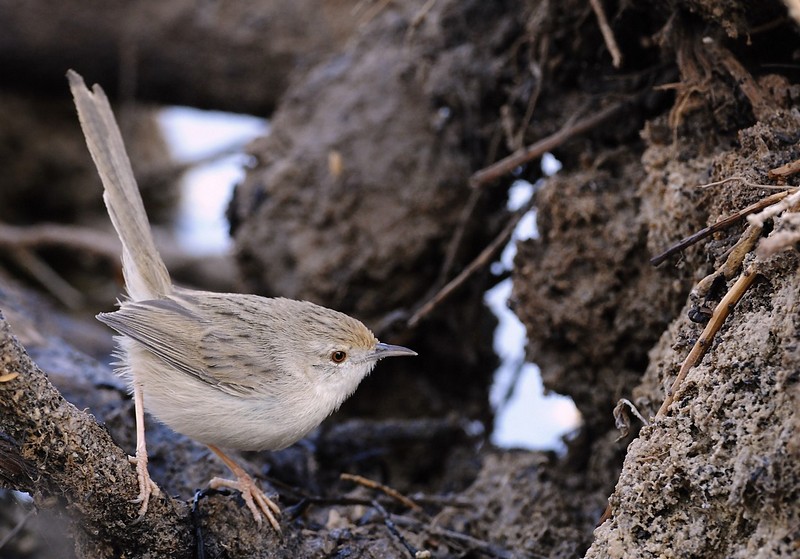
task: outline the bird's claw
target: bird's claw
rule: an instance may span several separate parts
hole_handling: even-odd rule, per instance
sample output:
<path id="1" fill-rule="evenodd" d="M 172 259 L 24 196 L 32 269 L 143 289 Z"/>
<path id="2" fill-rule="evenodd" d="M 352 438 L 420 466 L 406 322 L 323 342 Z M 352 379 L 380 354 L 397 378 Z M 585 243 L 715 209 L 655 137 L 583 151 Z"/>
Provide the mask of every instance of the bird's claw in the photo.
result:
<path id="1" fill-rule="evenodd" d="M 137 454 L 137 456 L 128 456 L 129 463 L 136 466 L 137 475 L 140 491 L 137 497 L 130 502 L 135 503 L 140 503 L 139 513 L 136 522 L 140 521 L 144 516 L 148 509 L 149 503 L 151 496 L 159 496 L 161 492 L 157 484 L 150 478 L 147 466 L 147 458 L 146 454 L 142 456 Z"/>
<path id="2" fill-rule="evenodd" d="M 239 491 L 252 514 L 259 527 L 262 525 L 262 514 L 267 517 L 269 522 L 276 532 L 281 533 L 281 528 L 275 516 L 280 516 L 280 509 L 277 504 L 270 500 L 256 484 L 249 475 L 244 474 L 236 480 L 227 479 L 216 477 L 209 482 L 209 487 L 213 489 L 218 489 L 224 487 Z"/>

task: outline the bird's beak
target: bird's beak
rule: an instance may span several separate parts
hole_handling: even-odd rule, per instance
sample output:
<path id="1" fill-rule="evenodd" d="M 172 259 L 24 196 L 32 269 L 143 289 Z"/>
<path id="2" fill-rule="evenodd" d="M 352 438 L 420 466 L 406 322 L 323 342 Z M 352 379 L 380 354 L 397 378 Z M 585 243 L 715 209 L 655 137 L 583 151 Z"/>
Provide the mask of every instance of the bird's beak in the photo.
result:
<path id="1" fill-rule="evenodd" d="M 415 351 L 401 346 L 393 345 L 382 343 L 377 343 L 371 355 L 371 359 L 378 360 L 386 357 L 399 356 L 414 356 L 418 355 Z"/>

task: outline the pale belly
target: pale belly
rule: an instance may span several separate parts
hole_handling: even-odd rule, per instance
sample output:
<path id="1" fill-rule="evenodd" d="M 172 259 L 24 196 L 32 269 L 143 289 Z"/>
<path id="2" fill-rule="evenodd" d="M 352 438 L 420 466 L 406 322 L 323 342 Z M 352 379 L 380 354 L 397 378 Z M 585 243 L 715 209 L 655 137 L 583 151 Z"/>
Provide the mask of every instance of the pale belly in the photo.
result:
<path id="1" fill-rule="evenodd" d="M 132 381 L 142 384 L 146 411 L 175 431 L 205 444 L 241 450 L 279 450 L 296 442 L 317 426 L 337 407 L 338 403 L 320 401 L 319 396 L 303 393 L 302 387 L 294 391 L 293 397 L 279 399 L 273 396 L 259 397 L 232 395 L 180 371 L 165 371 L 163 363 L 154 369 L 150 367 L 152 357 L 143 360 L 140 351 L 147 351 L 138 347 L 129 348 L 129 362 L 134 373 Z"/>

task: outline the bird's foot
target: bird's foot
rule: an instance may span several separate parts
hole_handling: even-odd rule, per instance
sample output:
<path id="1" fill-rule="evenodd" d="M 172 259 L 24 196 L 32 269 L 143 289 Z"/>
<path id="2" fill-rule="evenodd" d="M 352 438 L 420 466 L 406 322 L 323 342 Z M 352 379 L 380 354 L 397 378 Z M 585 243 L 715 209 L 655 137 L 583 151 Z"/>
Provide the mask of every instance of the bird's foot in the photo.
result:
<path id="1" fill-rule="evenodd" d="M 248 474 L 243 471 L 235 472 L 237 476 L 238 480 L 233 480 L 216 477 L 209 482 L 209 487 L 216 490 L 222 487 L 238 490 L 251 512 L 258 525 L 261 526 L 262 522 L 262 513 L 266 516 L 272 527 L 279 533 L 281 533 L 281 529 L 275 515 L 280 516 L 280 507 L 268 498 Z"/>
<path id="2" fill-rule="evenodd" d="M 147 465 L 147 453 L 140 454 L 138 451 L 136 456 L 129 456 L 128 459 L 130 463 L 136 466 L 137 475 L 139 484 L 139 495 L 131 502 L 140 503 L 139 515 L 137 521 L 141 520 L 144 516 L 149 506 L 150 496 L 160 496 L 160 489 L 152 479 L 150 478 Z"/>

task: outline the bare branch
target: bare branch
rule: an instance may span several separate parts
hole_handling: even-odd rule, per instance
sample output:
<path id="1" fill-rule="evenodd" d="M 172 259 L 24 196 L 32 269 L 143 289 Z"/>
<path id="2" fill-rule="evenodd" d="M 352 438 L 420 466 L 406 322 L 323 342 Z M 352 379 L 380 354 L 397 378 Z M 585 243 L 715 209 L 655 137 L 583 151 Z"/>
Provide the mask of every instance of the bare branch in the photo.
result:
<path id="1" fill-rule="evenodd" d="M 599 0 L 590 0 L 591 6 L 595 13 L 605 43 L 612 58 L 612 64 L 615 68 L 620 69 L 622 62 L 622 55 L 610 26 L 602 5 Z"/>
<path id="2" fill-rule="evenodd" d="M 657 413 L 656 418 L 663 417 L 674 400 L 676 394 L 689 371 L 700 362 L 710 346 L 713 339 L 730 313 L 756 278 L 757 273 L 755 264 L 751 264 L 742 274 L 716 307 L 711 318 L 689 354 L 684 361 L 677 376 L 672 385 L 665 399 Z"/>
<path id="3" fill-rule="evenodd" d="M 658 266 L 673 254 L 681 251 L 718 231 L 722 230 L 740 221 L 750 214 L 760 211 L 780 201 L 789 194 L 790 191 L 782 191 L 774 194 L 756 202 L 737 212 L 719 221 L 710 226 L 706 227 L 683 239 L 659 255 L 650 259 L 651 265 Z"/>
<path id="4" fill-rule="evenodd" d="M 625 106 L 626 102 L 619 102 L 608 106 L 591 115 L 576 122 L 568 121 L 566 125 L 555 133 L 531 145 L 519 150 L 499 161 L 474 173 L 470 179 L 471 186 L 480 187 L 510 172 L 517 167 L 530 161 L 559 146 L 574 136 L 585 132 L 597 126 Z"/>
<path id="5" fill-rule="evenodd" d="M 126 454 L 113 442 L 108 432 L 95 421 L 94 417 L 66 401 L 31 359 L 12 333 L 4 317 L 0 314 L 0 375 L 5 381 L 0 384 L 0 410 L 2 437 L 10 443 L 4 447 L 6 457 L 0 463 L 0 484 L 31 493 L 37 506 L 42 506 L 53 496 L 64 502 L 73 519 L 79 542 L 103 542 L 111 557 L 114 549 L 136 549 L 162 556 L 187 557 L 191 554 L 191 534 L 187 520 L 188 512 L 185 504 L 165 496 L 151 506 L 151 514 L 134 526 L 138 505 L 131 502 L 138 491 L 135 472 L 130 468 Z M 21 474 L 19 469 L 7 469 L 12 457 L 26 466 L 27 474 Z"/>
<path id="6" fill-rule="evenodd" d="M 470 277 L 478 270 L 487 265 L 496 254 L 510 239 L 516 226 L 522 218 L 532 208 L 533 200 L 524 207 L 515 213 L 511 220 L 496 238 L 460 273 L 418 309 L 407 321 L 408 327 L 414 327 L 425 317 L 462 285 Z"/>

